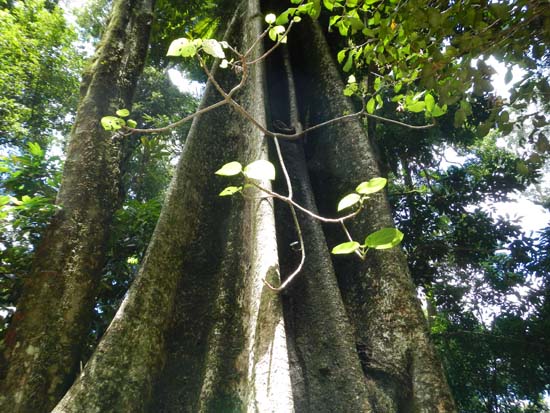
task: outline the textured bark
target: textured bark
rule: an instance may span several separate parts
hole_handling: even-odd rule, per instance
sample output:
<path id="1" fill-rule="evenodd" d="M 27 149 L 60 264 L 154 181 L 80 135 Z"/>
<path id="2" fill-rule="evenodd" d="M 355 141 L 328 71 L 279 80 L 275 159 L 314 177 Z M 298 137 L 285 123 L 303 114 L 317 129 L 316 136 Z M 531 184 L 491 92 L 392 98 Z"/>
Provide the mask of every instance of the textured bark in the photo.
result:
<path id="1" fill-rule="evenodd" d="M 32 271 L 24 282 L 23 293 L 5 341 L 7 366 L 3 374 L 0 390 L 0 411 L 37 413 L 51 410 L 70 385 L 77 371 L 81 346 L 88 333 L 100 273 L 103 266 L 109 224 L 120 199 L 119 193 L 121 144 L 102 129 L 98 122 L 101 117 L 113 113 L 116 108 L 130 106 L 135 85 L 144 65 L 152 16 L 153 0 L 117 0 L 114 4 L 109 23 L 96 54 L 82 80 L 80 102 L 68 149 L 62 185 L 56 201 L 60 208 L 36 253 Z"/>
<path id="2" fill-rule="evenodd" d="M 355 331 L 358 350 L 362 360 L 370 398 L 374 411 L 382 413 L 401 412 L 455 412 L 454 403 L 440 365 L 429 339 L 426 323 L 402 250 L 394 249 L 369 252 L 365 263 L 349 257 L 333 259 L 344 301 Z M 334 214 L 336 204 L 341 197 L 353 191 L 358 183 L 380 175 L 374 149 L 366 135 L 365 128 L 359 119 L 322 129 L 308 136 L 309 167 L 318 204 L 322 214 Z M 342 95 L 343 83 L 320 28 L 316 25 L 305 26 L 302 36 L 310 43 L 306 53 L 298 44 L 295 49 L 296 62 L 302 70 L 304 104 L 308 104 L 310 123 L 343 115 L 344 110 L 351 112 L 355 110 L 351 102 Z M 379 194 L 369 201 L 367 210 L 349 224 L 353 237 L 361 242 L 370 233 L 383 227 L 394 226 L 386 194 Z M 339 228 L 326 227 L 330 246 L 346 240 Z"/>
<path id="3" fill-rule="evenodd" d="M 258 412 L 294 412 L 293 406 L 284 326 L 280 298 L 267 290 L 262 281 L 264 277 L 277 278 L 278 265 L 272 205 L 271 201 L 221 198 L 217 195 L 229 181 L 213 174 L 225 162 L 237 160 L 244 164 L 267 156 L 265 142 L 261 133 L 227 106 L 201 116 L 194 122 L 141 270 L 109 329 L 79 379 L 56 408 L 54 412 L 104 412 L 108 411 L 201 412 L 241 411 Z M 240 11 L 228 40 L 242 50 L 258 36 L 262 22 L 256 0 L 250 0 Z M 250 75 L 250 85 L 237 97 L 259 121 L 265 122 L 264 72 L 258 65 Z M 235 76 L 229 69 L 214 72 L 223 86 L 235 85 Z M 202 107 L 221 99 L 213 87 L 208 84 Z M 259 195 L 250 191 L 249 196 Z"/>
<path id="4" fill-rule="evenodd" d="M 290 246 L 297 236 L 285 204 L 274 207 L 273 200 L 247 188 L 245 197 L 221 198 L 217 195 L 224 187 L 238 182 L 213 175 L 220 166 L 235 159 L 243 164 L 268 157 L 266 138 L 250 123 L 227 105 L 195 118 L 141 270 L 107 332 L 77 381 L 53 411 L 57 413 L 118 412 L 296 412 L 453 413 L 453 401 L 430 343 L 424 318 L 401 250 L 370 252 L 365 263 L 352 256 L 332 260 L 328 247 L 344 240 L 337 230 L 326 228 L 302 213 L 299 217 L 305 243 L 306 261 L 303 269 L 281 297 L 268 289 L 261 280 L 279 283 L 279 255 L 283 274 L 288 274 L 299 260 L 299 253 Z M 272 56 L 267 76 L 262 65 L 253 66 L 247 86 L 235 98 L 263 125 L 271 124 L 270 116 L 298 128 L 292 79 L 296 81 L 302 115 L 309 113 L 310 124 L 332 118 L 354 109 L 342 93 L 343 86 L 321 30 L 305 21 L 299 27 L 303 36 L 291 45 L 294 78 L 283 67 L 281 56 Z M 352 191 L 359 182 L 380 175 L 375 154 L 360 120 L 331 126 L 307 137 L 305 155 L 302 142 L 284 143 L 282 150 L 294 187 L 295 199 L 307 208 L 332 217 L 338 199 Z M 244 0 L 237 9 L 226 40 L 245 51 L 261 32 L 262 20 L 258 0 Z M 380 227 L 393 225 L 387 199 L 382 193 L 370 202 L 368 209 L 349 226 L 358 240 Z M 231 70 L 213 70 L 220 83 L 228 89 L 239 80 Z M 205 107 L 222 99 L 210 83 L 201 106 Z"/>
<path id="5" fill-rule="evenodd" d="M 344 412 L 372 412 L 367 396 L 367 391 L 360 363 L 355 347 L 355 340 L 338 287 L 330 255 L 320 222 L 298 210 L 298 217 L 305 244 L 305 261 L 301 271 L 285 293 L 284 312 L 288 331 L 293 390 L 296 408 L 300 412 L 333 412 L 337 409 Z M 287 52 L 281 56 L 275 55 L 273 59 L 285 64 L 270 64 L 270 100 L 273 119 L 283 120 L 297 129 L 301 128 L 299 118 L 294 77 Z M 295 199 L 300 204 L 316 214 L 317 210 L 308 174 L 302 144 L 298 142 L 281 142 L 283 162 L 289 170 Z M 278 204 L 277 224 L 280 256 L 286 258 L 280 263 L 284 274 L 292 273 L 298 264 L 301 254 L 289 245 L 297 243 L 297 234 L 287 204 Z M 280 179 L 279 192 L 286 193 L 287 189 Z"/>

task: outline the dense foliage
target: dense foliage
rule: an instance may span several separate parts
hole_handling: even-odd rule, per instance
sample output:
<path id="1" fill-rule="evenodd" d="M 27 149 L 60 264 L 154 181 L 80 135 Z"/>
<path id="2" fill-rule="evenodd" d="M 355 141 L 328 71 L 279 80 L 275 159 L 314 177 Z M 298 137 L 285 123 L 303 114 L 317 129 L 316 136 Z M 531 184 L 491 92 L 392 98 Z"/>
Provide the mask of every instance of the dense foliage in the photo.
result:
<path id="1" fill-rule="evenodd" d="M 31 0 L 23 2 L 0 2 L 0 58 L 2 65 L 0 72 L 0 174 L 0 307 L 2 318 L 9 316 L 18 297 L 21 279 L 29 270 L 33 251 L 54 209 L 53 203 L 59 185 L 61 164 L 59 157 L 47 151 L 60 152 L 64 136 L 70 128 L 70 120 L 76 109 L 78 94 L 78 82 L 83 61 L 76 45 L 76 33 L 66 22 L 63 12 L 52 3 L 41 0 Z M 0 321 L 0 332 L 5 328 L 5 323 Z"/>

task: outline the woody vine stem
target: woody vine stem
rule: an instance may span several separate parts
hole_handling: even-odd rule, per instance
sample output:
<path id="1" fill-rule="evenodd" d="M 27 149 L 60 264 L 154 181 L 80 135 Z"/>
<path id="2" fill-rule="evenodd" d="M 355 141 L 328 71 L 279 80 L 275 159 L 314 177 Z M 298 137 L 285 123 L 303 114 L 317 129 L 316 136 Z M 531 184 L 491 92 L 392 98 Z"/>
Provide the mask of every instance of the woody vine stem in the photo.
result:
<path id="1" fill-rule="evenodd" d="M 410 125 L 399 121 L 378 116 L 365 111 L 364 97 L 361 111 L 334 118 L 304 129 L 298 119 L 297 100 L 287 47 L 283 47 L 283 57 L 288 87 L 290 118 L 294 133 L 281 133 L 273 132 L 259 122 L 242 106 L 233 97 L 246 83 L 249 73 L 249 67 L 263 61 L 277 48 L 287 42 L 287 37 L 294 24 L 300 22 L 300 6 L 293 11 L 288 27 L 275 24 L 277 20 L 276 15 L 268 14 L 265 19 L 268 26 L 245 52 L 241 53 L 226 42 L 213 39 L 199 39 L 191 40 L 183 38 L 175 40 L 169 47 L 168 56 L 196 57 L 211 83 L 221 95 L 223 99 L 175 122 L 164 127 L 145 129 L 137 128 L 137 123 L 131 119 L 123 120 L 131 113 L 126 109 L 121 109 L 116 112 L 117 116 L 105 116 L 100 122 L 106 130 L 116 131 L 114 137 L 126 137 L 137 133 L 148 134 L 160 134 L 171 130 L 207 112 L 228 104 L 260 130 L 264 135 L 273 138 L 279 162 L 285 179 L 288 195 L 284 196 L 266 187 L 264 183 L 275 179 L 275 167 L 267 160 L 257 160 L 244 167 L 238 162 L 231 162 L 222 166 L 215 174 L 223 176 L 241 175 L 244 179 L 244 185 L 226 187 L 219 196 L 227 196 L 242 192 L 245 187 L 254 187 L 270 197 L 280 200 L 288 205 L 295 226 L 301 253 L 300 264 L 277 288 L 264 278 L 265 285 L 273 291 L 280 292 L 286 288 L 302 270 L 306 255 L 303 236 L 297 215 L 297 209 L 321 222 L 340 224 L 349 241 L 335 246 L 332 250 L 332 254 L 347 254 L 354 253 L 364 260 L 369 248 L 380 249 L 391 248 L 400 243 L 404 235 L 396 228 L 384 228 L 367 236 L 363 244 L 354 241 L 344 222 L 360 214 L 369 195 L 383 189 L 388 181 L 384 178 L 374 178 L 358 185 L 354 193 L 349 194 L 342 198 L 338 205 L 338 211 L 354 208 L 353 212 L 338 218 L 327 218 L 316 214 L 294 201 L 292 184 L 280 148 L 279 139 L 291 141 L 299 139 L 309 132 L 328 125 L 364 116 L 414 129 L 425 129 L 434 125 Z M 228 92 L 219 84 L 207 66 L 201 52 L 221 60 L 217 67 L 222 69 L 231 68 L 240 78 L 239 82 Z M 275 43 L 258 58 L 253 59 L 249 58 L 255 49 L 268 35 Z M 231 60 L 226 60 L 225 48 L 234 56 Z M 287 10 L 286 15 L 288 21 L 289 15 Z"/>

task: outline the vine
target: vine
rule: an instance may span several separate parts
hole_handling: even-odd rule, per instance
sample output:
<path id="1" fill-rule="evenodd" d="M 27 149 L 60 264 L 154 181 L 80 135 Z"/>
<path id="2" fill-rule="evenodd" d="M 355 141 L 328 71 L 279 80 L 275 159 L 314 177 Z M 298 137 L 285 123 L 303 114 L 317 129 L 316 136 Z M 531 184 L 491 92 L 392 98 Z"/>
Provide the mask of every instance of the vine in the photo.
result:
<path id="1" fill-rule="evenodd" d="M 244 195 L 243 190 L 248 187 L 255 187 L 269 197 L 286 203 L 290 209 L 300 245 L 301 259 L 297 268 L 277 288 L 264 279 L 267 287 L 274 291 L 279 292 L 286 288 L 301 270 L 305 261 L 305 251 L 304 240 L 297 216 L 296 209 L 321 222 L 340 225 L 348 240 L 331 248 L 332 255 L 353 254 L 364 260 L 369 249 L 386 249 L 394 247 L 400 243 L 404 236 L 402 232 L 395 228 L 383 228 L 368 235 L 362 243 L 353 239 L 345 223 L 359 214 L 372 194 L 381 191 L 387 184 L 386 178 L 377 177 L 359 184 L 354 192 L 342 197 L 337 206 L 337 212 L 353 210 L 346 215 L 335 218 L 329 218 L 318 215 L 297 203 L 293 198 L 293 191 L 278 140 L 297 140 L 309 132 L 334 123 L 358 118 L 364 116 L 414 129 L 420 129 L 432 127 L 434 123 L 426 125 L 412 125 L 373 114 L 379 95 L 374 95 L 365 103 L 368 94 L 366 85 L 360 85 L 353 75 L 349 76 L 347 85 L 343 92 L 346 96 L 359 95 L 363 103 L 361 110 L 355 113 L 343 115 L 303 129 L 295 115 L 291 117 L 296 129 L 283 133 L 272 131 L 256 119 L 232 97 L 246 84 L 250 66 L 263 61 L 277 48 L 286 43 L 293 25 L 301 21 L 301 15 L 308 15 L 316 19 L 321 11 L 319 1 L 308 2 L 291 0 L 297 7 L 290 8 L 278 16 L 269 14 L 264 17 L 268 26 L 243 54 L 226 42 L 213 39 L 194 39 L 180 38 L 173 41 L 169 47 L 167 56 L 190 58 L 196 57 L 211 83 L 222 96 L 221 100 L 171 124 L 160 128 L 141 129 L 137 127 L 137 122 L 131 119 L 125 120 L 131 113 L 126 109 L 118 109 L 115 116 L 106 116 L 101 119 L 101 124 L 105 130 L 116 132 L 115 136 L 122 137 L 140 133 L 149 134 L 166 132 L 200 115 L 228 104 L 267 136 L 274 139 L 280 164 L 285 178 L 288 191 L 287 197 L 266 187 L 264 183 L 275 180 L 275 166 L 267 160 L 257 160 L 245 166 L 236 161 L 228 162 L 214 173 L 226 177 L 239 176 L 242 180 L 239 185 L 228 186 L 218 195 L 224 197 L 239 194 Z M 219 59 L 218 68 L 233 70 L 240 78 L 237 84 L 227 91 L 219 84 L 205 63 L 205 55 Z M 251 55 L 255 47 L 267 36 L 275 43 L 259 57 L 252 59 Z M 291 83 L 293 77 L 287 74 Z"/>

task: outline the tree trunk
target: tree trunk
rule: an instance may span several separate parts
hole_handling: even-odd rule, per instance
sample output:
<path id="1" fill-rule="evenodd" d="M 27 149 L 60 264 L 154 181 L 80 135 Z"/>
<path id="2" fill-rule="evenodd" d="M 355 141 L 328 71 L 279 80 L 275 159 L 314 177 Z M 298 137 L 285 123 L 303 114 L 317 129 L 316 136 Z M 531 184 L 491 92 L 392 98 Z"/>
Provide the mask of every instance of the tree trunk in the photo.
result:
<path id="1" fill-rule="evenodd" d="M 454 403 L 440 364 L 430 342 L 425 319 L 401 248 L 387 250 L 370 250 L 364 263 L 348 256 L 333 259 L 341 291 L 349 316 L 354 327 L 358 350 L 362 360 L 372 406 L 376 412 L 455 412 Z M 321 214 L 332 216 L 339 199 L 353 191 L 357 184 L 380 175 L 375 152 L 366 134 L 366 129 L 359 119 L 313 131 L 307 139 L 309 164 L 314 189 Z M 340 116 L 346 111 L 353 112 L 355 108 L 341 92 L 344 86 L 325 39 L 318 25 L 304 25 L 301 39 L 295 39 L 295 63 L 301 70 L 300 78 L 304 80 L 301 105 L 308 105 L 311 123 Z M 379 194 L 368 201 L 366 210 L 348 225 L 353 236 L 361 243 L 368 234 L 381 228 L 394 226 L 390 208 L 385 194 Z M 338 227 L 326 227 L 328 245 L 334 245 L 347 240 Z M 305 51 L 301 45 L 307 41 L 310 46 Z"/>
<path id="2" fill-rule="evenodd" d="M 194 120 L 156 228 L 139 274 L 107 332 L 78 380 L 54 411 L 60 412 L 131 411 L 156 411 L 210 412 L 231 411 L 292 412 L 293 406 L 284 325 L 279 297 L 267 290 L 262 281 L 264 277 L 277 278 L 278 268 L 272 201 L 219 198 L 218 194 L 228 182 L 213 173 L 224 163 L 237 160 L 244 164 L 267 156 L 266 143 L 261 133 L 226 105 Z M 256 0 L 238 10 L 226 40 L 243 51 L 260 34 L 262 20 Z M 265 76 L 262 65 L 252 67 L 249 84 L 237 97 L 260 122 L 265 123 Z M 227 88 L 238 82 L 231 70 L 213 70 L 219 82 Z M 210 83 L 206 89 L 201 108 L 221 99 Z M 257 197 L 251 190 L 248 196 Z"/>
<path id="3" fill-rule="evenodd" d="M 142 70 L 147 52 L 153 5 L 153 0 L 116 0 L 114 4 L 110 20 L 96 54 L 83 77 L 79 108 L 69 143 L 62 184 L 56 203 L 60 208 L 37 250 L 32 271 L 24 282 L 23 293 L 5 340 L 7 365 L 2 374 L 0 411 L 37 413 L 51 410 L 66 391 L 73 380 L 78 368 L 81 347 L 88 333 L 95 300 L 96 289 L 104 262 L 106 240 L 112 216 L 120 201 L 120 162 L 123 144 L 102 129 L 98 121 L 102 116 L 112 114 L 118 108 L 130 106 L 136 82 Z"/>

